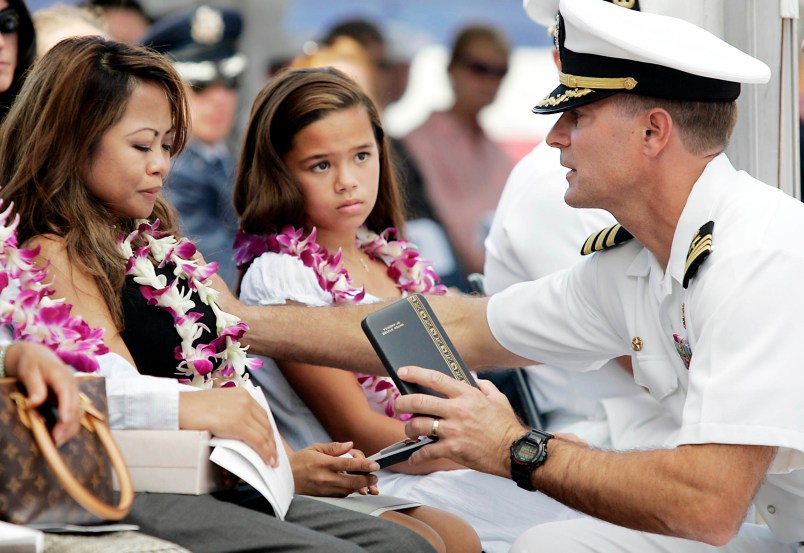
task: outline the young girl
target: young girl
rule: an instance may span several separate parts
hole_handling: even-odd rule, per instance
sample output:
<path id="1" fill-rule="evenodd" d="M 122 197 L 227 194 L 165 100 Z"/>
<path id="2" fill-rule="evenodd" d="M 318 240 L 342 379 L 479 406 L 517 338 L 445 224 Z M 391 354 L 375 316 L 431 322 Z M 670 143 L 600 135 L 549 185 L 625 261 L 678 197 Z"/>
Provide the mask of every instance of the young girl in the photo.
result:
<path id="1" fill-rule="evenodd" d="M 234 192 L 241 228 L 235 247 L 237 264 L 245 271 L 241 283 L 241 301 L 250 305 L 295 302 L 311 305 L 372 302 L 416 292 L 442 294 L 446 292 L 427 262 L 419 257 L 414 246 L 398 238 L 402 227 L 402 203 L 390 161 L 377 107 L 352 79 L 334 68 L 292 70 L 278 76 L 264 88 L 255 101 L 247 131 Z M 396 415 L 393 403 L 398 394 L 390 378 L 358 374 L 340 370 L 312 370 L 304 364 L 282 362 L 281 371 L 331 435 L 351 436 L 371 453 L 404 438 L 404 416 Z M 459 468 L 447 460 L 400 470 L 425 471 Z"/>
<path id="2" fill-rule="evenodd" d="M 297 303 L 315 306 L 345 303 L 374 302 L 415 292 L 438 294 L 446 292 L 427 263 L 419 257 L 414 246 L 401 239 L 401 203 L 378 111 L 371 101 L 352 80 L 333 68 L 294 70 L 278 75 L 259 93 L 252 110 L 235 185 L 235 206 L 242 224 L 235 255 L 243 273 L 240 294 L 242 302 L 254 305 Z M 404 416 L 393 407 L 398 393 L 390 379 L 283 361 L 277 366 L 268 360 L 256 379 L 271 376 L 265 386 L 282 431 L 296 447 L 323 439 L 348 439 L 370 454 L 404 438 Z M 382 492 L 415 499 L 454 513 L 473 524 L 485 551 L 506 551 L 519 534 L 540 520 L 571 517 L 571 511 L 545 496 L 527 492 L 488 475 L 466 470 L 446 459 L 413 465 L 404 462 L 379 473 Z"/>
<path id="3" fill-rule="evenodd" d="M 260 93 L 254 103 L 235 184 L 235 205 L 242 227 L 236 246 L 236 261 L 246 271 L 242 281 L 241 300 L 248 304 L 266 304 L 294 301 L 312 305 L 347 302 L 375 301 L 379 298 L 397 298 L 409 292 L 444 292 L 431 269 L 408 243 L 395 239 L 402 222 L 400 197 L 391 168 L 377 108 L 355 82 L 336 69 L 294 69 L 275 77 Z M 402 420 L 386 417 L 394 414 L 395 390 L 389 379 L 337 370 L 318 370 L 302 364 L 282 363 L 284 374 L 332 434 L 353 435 L 373 452 L 405 437 Z M 464 525 L 444 525 L 428 517 L 428 523 L 438 528 L 450 551 L 479 551 L 476 535 Z M 441 468 L 455 468 L 450 461 L 439 461 Z"/>
<path id="4" fill-rule="evenodd" d="M 176 237 L 175 218 L 161 191 L 171 156 L 181 151 L 187 137 L 188 125 L 185 87 L 169 60 L 151 51 L 91 36 L 60 42 L 34 66 L 0 133 L 0 170 L 3 201 L 14 202 L 20 216 L 18 239 L 28 247 L 38 247 L 40 267 L 48 264 L 55 298 L 63 297 L 92 328 L 103 328 L 108 348 L 137 368 L 139 380 L 130 379 L 130 390 L 152 389 L 164 394 L 161 402 L 149 401 L 145 392 L 125 403 L 126 416 L 134 412 L 145 427 L 205 429 L 214 435 L 240 439 L 252 446 L 269 464 L 276 464 L 276 447 L 266 413 L 248 392 L 248 369 L 256 366 L 238 342 L 246 326 L 217 307 L 210 281 L 215 267 L 204 265 L 191 242 Z M 210 495 L 138 494 L 128 521 L 140 525 L 145 532 L 174 541 L 193 551 L 285 551 L 290 549 L 348 551 L 417 551 L 429 548 L 428 540 L 400 526 L 302 497 L 294 497 L 284 521 L 274 518 L 266 502 L 253 499 L 253 489 L 236 489 L 224 500 Z M 356 458 L 340 458 L 352 448 L 350 444 L 320 444 L 298 452 L 288 451 L 297 493 L 341 495 L 366 488 L 374 482 L 372 475 L 349 475 L 346 471 L 370 472 L 372 464 L 355 451 Z M 440 545 L 433 530 L 414 520 L 425 537 Z M 179 393 L 178 378 L 202 390 Z"/>

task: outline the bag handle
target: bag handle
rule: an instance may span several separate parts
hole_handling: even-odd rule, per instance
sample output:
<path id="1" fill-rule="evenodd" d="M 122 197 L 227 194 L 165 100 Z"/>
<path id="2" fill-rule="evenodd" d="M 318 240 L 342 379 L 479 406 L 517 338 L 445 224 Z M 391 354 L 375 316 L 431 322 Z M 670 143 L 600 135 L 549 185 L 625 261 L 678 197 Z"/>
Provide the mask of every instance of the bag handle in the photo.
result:
<path id="1" fill-rule="evenodd" d="M 76 502 L 91 513 L 105 520 L 120 520 L 128 514 L 133 504 L 134 496 L 132 481 L 126 464 L 112 436 L 103 414 L 95 408 L 90 399 L 84 393 L 79 394 L 82 413 L 81 424 L 88 430 L 96 434 L 108 455 L 113 469 L 118 477 L 120 492 L 120 500 L 117 506 L 108 504 L 98 498 L 74 477 L 61 457 L 46 426 L 43 416 L 31 404 L 29 399 L 16 391 L 8 395 L 17 405 L 18 414 L 22 423 L 31 430 L 35 441 L 52 471 L 65 489 Z"/>

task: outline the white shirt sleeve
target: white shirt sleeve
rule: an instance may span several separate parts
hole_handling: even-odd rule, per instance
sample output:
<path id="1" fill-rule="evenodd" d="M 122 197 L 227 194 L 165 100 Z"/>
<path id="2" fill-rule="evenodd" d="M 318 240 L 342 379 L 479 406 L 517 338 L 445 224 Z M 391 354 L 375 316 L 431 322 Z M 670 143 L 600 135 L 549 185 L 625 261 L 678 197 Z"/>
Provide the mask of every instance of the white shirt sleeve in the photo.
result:
<path id="1" fill-rule="evenodd" d="M 253 261 L 244 275 L 241 285 L 240 300 L 247 305 L 279 305 L 292 301 L 312 306 L 324 306 L 332 303 L 332 296 L 320 287 L 315 272 L 310 268 L 305 266 L 299 258 L 288 255 L 272 253 L 265 253 Z"/>
<path id="2" fill-rule="evenodd" d="M 615 282 L 623 272 L 621 262 L 618 267 L 618 257 L 631 257 L 634 250 L 626 244 L 602 256 L 589 256 L 568 269 L 550 274 L 538 280 L 516 284 L 492 296 L 487 307 L 487 320 L 492 335 L 506 349 L 524 358 L 577 371 L 597 370 L 609 359 L 630 353 L 622 304 L 624 295 Z"/>
<path id="3" fill-rule="evenodd" d="M 120 429 L 178 429 L 179 392 L 184 391 L 195 391 L 196 389 L 179 383 L 176 379 L 142 375 L 129 363 L 119 355 L 111 352 L 98 357 L 100 368 L 100 376 L 105 377 L 109 413 L 110 427 Z"/>

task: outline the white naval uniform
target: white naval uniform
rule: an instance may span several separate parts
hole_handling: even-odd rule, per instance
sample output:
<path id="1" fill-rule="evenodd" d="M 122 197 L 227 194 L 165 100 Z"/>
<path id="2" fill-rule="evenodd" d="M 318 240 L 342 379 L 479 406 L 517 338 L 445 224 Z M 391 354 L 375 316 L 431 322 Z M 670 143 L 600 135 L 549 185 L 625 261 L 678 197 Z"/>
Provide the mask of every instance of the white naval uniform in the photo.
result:
<path id="1" fill-rule="evenodd" d="M 406 474 L 385 469 L 377 472 L 380 494 L 404 498 L 410 501 L 442 509 L 461 517 L 475 529 L 486 553 L 507 553 L 515 539 L 537 521 L 561 521 L 582 516 L 577 512 L 540 493 L 530 493 L 517 487 L 512 481 L 468 469 L 462 469 L 419 474 Z M 312 306 L 332 305 L 332 295 L 322 289 L 313 270 L 296 257 L 281 254 L 267 253 L 254 260 L 243 277 L 240 300 L 249 305 L 280 305 L 290 300 Z M 325 443 L 332 440 L 323 425 L 291 387 L 274 361 L 265 357 L 266 365 L 251 374 L 253 379 L 262 386 L 267 396 L 281 433 L 294 449 L 301 449 L 315 442 Z M 367 294 L 361 303 L 373 303 L 381 299 Z"/>
<path id="2" fill-rule="evenodd" d="M 678 427 L 677 444 L 719 443 L 775 446 L 780 449 L 769 469 L 773 481 L 756 496 L 757 507 L 779 540 L 790 542 L 804 539 L 804 486 L 799 485 L 804 467 L 804 410 L 801 406 L 804 372 L 797 366 L 804 358 L 804 287 L 800 283 L 804 270 L 804 249 L 800 248 L 804 230 L 804 204 L 734 169 L 723 153 L 710 162 L 692 190 L 677 225 L 667 270 L 663 272 L 654 256 L 635 240 L 592 256 L 569 269 L 533 282 L 516 285 L 490 299 L 487 316 L 492 334 L 505 347 L 520 356 L 582 370 L 613 357 L 633 353 L 634 377 L 666 408 Z M 713 250 L 685 290 L 682 285 L 688 249 L 696 230 L 709 221 L 714 221 Z M 755 547 L 738 537 L 720 551 L 790 551 L 794 548 L 767 538 Z M 574 528 L 569 536 L 561 537 L 561 551 L 588 551 L 596 533 Z M 658 550 L 707 551 L 691 541 L 647 535 Z M 618 551 L 646 551 L 645 534 L 622 530 Z M 688 369 L 677 351 L 674 335 L 687 342 L 693 354 Z M 522 536 L 512 551 L 527 551 L 527 541 L 542 537 L 549 529 L 544 527 L 541 535 L 536 528 Z M 597 521 L 585 519 L 561 524 L 600 525 Z M 640 541 L 631 550 L 627 537 L 631 533 Z M 755 536 L 751 525 L 744 525 L 745 530 Z M 534 546 L 545 547 L 544 541 L 534 541 Z M 770 534 L 763 526 L 756 532 Z"/>
<path id="3" fill-rule="evenodd" d="M 491 295 L 513 284 L 537 279 L 581 261 L 580 247 L 590 234 L 616 222 L 609 212 L 598 209 L 577 209 L 565 204 L 564 194 L 567 189 L 566 168 L 560 165 L 560 151 L 543 141 L 521 160 L 511 172 L 496 210 L 490 232 L 485 242 L 486 253 L 484 270 L 486 292 Z M 525 368 L 528 382 L 548 431 L 574 433 L 593 445 L 604 448 L 629 449 L 638 446 L 659 446 L 674 438 L 673 426 L 659 404 L 615 361 L 610 361 L 598 369 L 582 372 L 545 364 Z"/>

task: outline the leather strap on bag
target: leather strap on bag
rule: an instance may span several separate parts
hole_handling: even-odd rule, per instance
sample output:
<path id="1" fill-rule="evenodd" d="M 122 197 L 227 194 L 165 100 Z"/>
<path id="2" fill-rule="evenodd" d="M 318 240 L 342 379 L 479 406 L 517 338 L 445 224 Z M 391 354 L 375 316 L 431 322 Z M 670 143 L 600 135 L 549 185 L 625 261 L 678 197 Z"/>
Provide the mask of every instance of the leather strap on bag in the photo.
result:
<path id="1" fill-rule="evenodd" d="M 98 498 L 75 478 L 66 465 L 58 451 L 47 428 L 43 417 L 23 394 L 13 392 L 9 397 L 16 402 L 19 418 L 23 424 L 30 429 L 37 445 L 52 471 L 65 489 L 76 502 L 91 513 L 106 520 L 120 520 L 129 513 L 134 499 L 134 493 L 131 478 L 124 460 L 113 438 L 102 413 L 96 409 L 89 398 L 84 393 L 79 394 L 82 412 L 81 423 L 88 431 L 95 433 L 108 455 L 113 469 L 117 475 L 120 489 L 120 500 L 117 506 L 108 504 Z"/>

